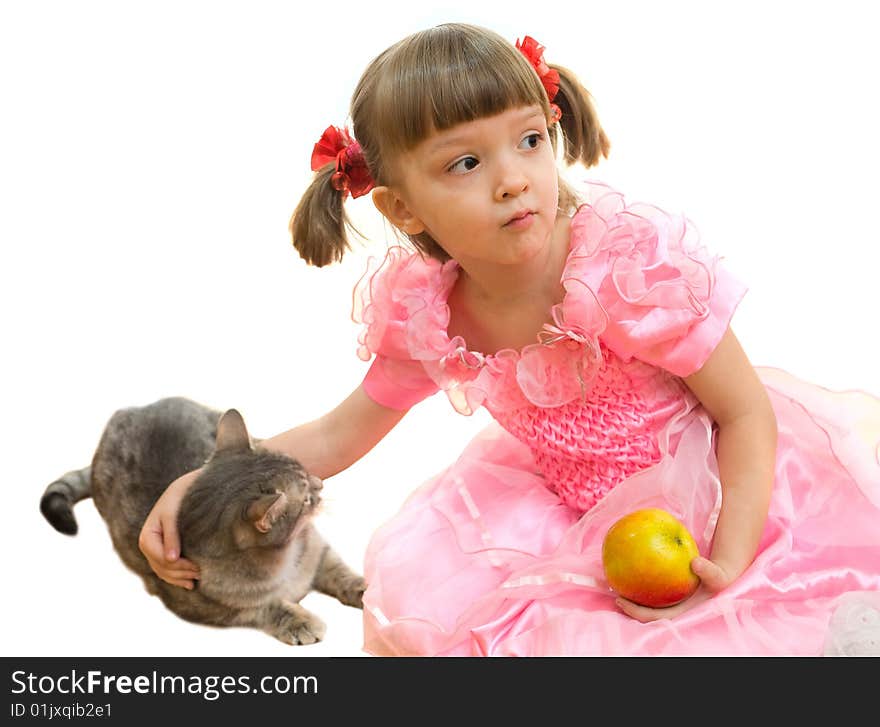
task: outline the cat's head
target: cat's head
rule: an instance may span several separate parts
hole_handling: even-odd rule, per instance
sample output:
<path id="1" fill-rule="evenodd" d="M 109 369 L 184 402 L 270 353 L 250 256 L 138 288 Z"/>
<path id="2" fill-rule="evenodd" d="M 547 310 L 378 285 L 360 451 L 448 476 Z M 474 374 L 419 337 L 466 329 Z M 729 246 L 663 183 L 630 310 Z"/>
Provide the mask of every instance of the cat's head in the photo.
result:
<path id="1" fill-rule="evenodd" d="M 238 411 L 231 409 L 224 413 L 218 422 L 216 447 L 200 475 L 189 489 L 181 505 L 178 522 L 183 551 L 189 557 L 224 558 L 238 551 L 254 549 L 277 549 L 287 544 L 314 513 L 320 502 L 321 480 L 307 472 L 297 460 L 253 446 L 243 420 Z"/>

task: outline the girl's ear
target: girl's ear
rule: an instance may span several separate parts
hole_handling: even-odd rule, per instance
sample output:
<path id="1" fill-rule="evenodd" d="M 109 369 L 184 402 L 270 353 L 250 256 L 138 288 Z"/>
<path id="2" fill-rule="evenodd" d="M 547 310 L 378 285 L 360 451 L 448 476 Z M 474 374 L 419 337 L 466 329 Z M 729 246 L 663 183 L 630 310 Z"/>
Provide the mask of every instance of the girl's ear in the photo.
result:
<path id="1" fill-rule="evenodd" d="M 404 199 L 390 187 L 384 186 L 378 186 L 372 189 L 372 199 L 376 207 L 393 225 L 409 235 L 415 235 L 425 231 L 425 225 L 410 209 Z"/>

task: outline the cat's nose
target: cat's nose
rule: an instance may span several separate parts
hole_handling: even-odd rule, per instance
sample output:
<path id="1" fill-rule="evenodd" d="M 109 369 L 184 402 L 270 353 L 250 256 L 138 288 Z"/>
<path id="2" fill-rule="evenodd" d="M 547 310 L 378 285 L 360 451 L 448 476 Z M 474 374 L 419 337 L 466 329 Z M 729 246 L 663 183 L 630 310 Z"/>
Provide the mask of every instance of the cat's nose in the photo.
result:
<path id="1" fill-rule="evenodd" d="M 313 475 L 309 475 L 309 478 L 312 489 L 316 490 L 321 490 L 323 487 L 323 481 L 319 478 Z"/>

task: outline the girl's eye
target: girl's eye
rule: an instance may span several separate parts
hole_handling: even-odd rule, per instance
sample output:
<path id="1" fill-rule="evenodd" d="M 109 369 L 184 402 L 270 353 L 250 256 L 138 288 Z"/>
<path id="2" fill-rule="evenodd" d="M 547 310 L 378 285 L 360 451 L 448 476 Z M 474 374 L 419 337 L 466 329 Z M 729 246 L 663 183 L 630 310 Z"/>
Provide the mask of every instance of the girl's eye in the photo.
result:
<path id="1" fill-rule="evenodd" d="M 456 174 L 455 170 L 459 169 L 463 172 L 472 171 L 479 163 L 474 156 L 469 156 L 461 159 L 449 167 L 448 171 Z M 472 163 L 472 165 L 468 167 L 461 166 L 468 163 Z"/>
<path id="2" fill-rule="evenodd" d="M 530 134 L 525 137 L 521 143 L 527 143 L 529 149 L 536 149 L 541 141 L 543 140 L 543 134 L 539 132 L 535 132 Z"/>
<path id="3" fill-rule="evenodd" d="M 479 165 L 479 161 L 474 156 L 467 156 L 459 160 L 450 166 L 447 171 L 452 173 L 461 174 L 466 173 L 471 171 Z M 542 132 L 534 132 L 526 136 L 520 143 L 521 149 L 523 143 L 527 144 L 527 150 L 533 150 L 537 148 L 544 137 Z"/>

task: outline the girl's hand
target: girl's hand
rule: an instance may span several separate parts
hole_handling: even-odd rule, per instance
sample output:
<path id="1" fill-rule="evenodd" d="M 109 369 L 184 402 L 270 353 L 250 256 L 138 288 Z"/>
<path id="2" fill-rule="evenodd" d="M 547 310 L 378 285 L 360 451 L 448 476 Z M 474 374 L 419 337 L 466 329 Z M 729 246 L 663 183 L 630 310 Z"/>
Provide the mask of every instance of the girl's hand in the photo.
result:
<path id="1" fill-rule="evenodd" d="M 691 567 L 693 571 L 701 580 L 700 586 L 690 597 L 679 603 L 666 608 L 653 608 L 640 605 L 623 598 L 617 598 L 616 604 L 627 615 L 641 622 L 649 622 L 667 618 L 673 618 L 710 598 L 716 593 L 727 587 L 733 580 L 719 564 L 701 556 L 698 556 L 691 561 Z"/>
<path id="2" fill-rule="evenodd" d="M 171 483 L 157 501 L 144 523 L 138 541 L 138 546 L 156 575 L 168 583 L 191 590 L 194 588 L 194 580 L 198 579 L 199 573 L 196 565 L 180 556 L 180 541 L 177 529 L 177 516 L 183 497 L 198 473 L 198 470 L 185 474 Z"/>

